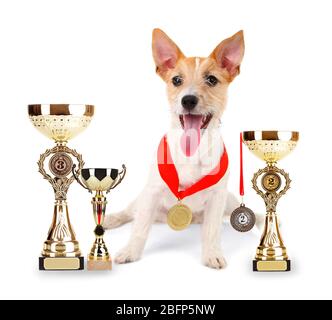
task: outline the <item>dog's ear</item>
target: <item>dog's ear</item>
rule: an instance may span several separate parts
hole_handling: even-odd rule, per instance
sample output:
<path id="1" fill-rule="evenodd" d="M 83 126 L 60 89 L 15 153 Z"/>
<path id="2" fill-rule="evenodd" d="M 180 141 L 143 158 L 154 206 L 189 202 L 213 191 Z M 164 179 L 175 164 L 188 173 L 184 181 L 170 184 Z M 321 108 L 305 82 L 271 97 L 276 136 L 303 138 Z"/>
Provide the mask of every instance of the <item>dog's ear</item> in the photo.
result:
<path id="1" fill-rule="evenodd" d="M 156 71 L 162 78 L 168 70 L 174 68 L 176 64 L 179 59 L 185 57 L 181 51 L 178 47 L 162 30 L 158 29 L 154 29 L 152 39 L 152 48 L 153 56 L 156 66 Z"/>
<path id="2" fill-rule="evenodd" d="M 224 40 L 215 48 L 210 57 L 216 60 L 217 64 L 222 68 L 227 70 L 230 76 L 231 80 L 240 73 L 240 65 L 242 61 L 244 54 L 244 47 L 245 49 L 243 31 L 241 30 L 235 34 L 231 37 Z"/>

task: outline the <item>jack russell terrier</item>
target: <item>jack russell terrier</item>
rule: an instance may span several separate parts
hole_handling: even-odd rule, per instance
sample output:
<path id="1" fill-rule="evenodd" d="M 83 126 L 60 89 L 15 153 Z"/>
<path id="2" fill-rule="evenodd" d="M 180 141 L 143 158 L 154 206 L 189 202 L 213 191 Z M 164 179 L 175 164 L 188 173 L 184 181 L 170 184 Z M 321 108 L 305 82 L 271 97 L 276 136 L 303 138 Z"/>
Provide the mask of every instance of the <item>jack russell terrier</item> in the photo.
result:
<path id="1" fill-rule="evenodd" d="M 227 155 L 219 129 L 220 121 L 226 106 L 228 86 L 240 72 L 240 66 L 244 53 L 244 40 L 242 30 L 223 41 L 216 47 L 208 57 L 186 57 L 172 40 L 161 29 L 155 29 L 153 33 L 152 48 L 157 74 L 166 82 L 171 114 L 171 127 L 166 136 L 169 151 L 177 173 L 179 190 L 184 190 L 189 188 L 205 177 L 213 174 L 220 166 L 223 159 L 228 161 Z M 140 259 L 151 227 L 154 222 L 166 222 L 168 210 L 178 202 L 166 180 L 167 174 L 162 177 L 156 154 L 156 161 L 146 185 L 141 193 L 124 211 L 106 216 L 104 227 L 108 229 L 114 228 L 128 222 L 133 221 L 132 233 L 129 242 L 116 256 L 115 262 L 120 263 L 133 262 Z M 217 179 L 207 187 L 202 188 L 183 199 L 183 203 L 192 210 L 192 223 L 202 223 L 202 260 L 206 266 L 217 269 L 226 268 L 226 262 L 221 247 L 221 231 L 223 219 L 230 216 L 231 212 L 239 206 L 239 202 L 234 195 L 227 191 L 228 170 L 224 163 L 224 171 L 221 177 Z"/>

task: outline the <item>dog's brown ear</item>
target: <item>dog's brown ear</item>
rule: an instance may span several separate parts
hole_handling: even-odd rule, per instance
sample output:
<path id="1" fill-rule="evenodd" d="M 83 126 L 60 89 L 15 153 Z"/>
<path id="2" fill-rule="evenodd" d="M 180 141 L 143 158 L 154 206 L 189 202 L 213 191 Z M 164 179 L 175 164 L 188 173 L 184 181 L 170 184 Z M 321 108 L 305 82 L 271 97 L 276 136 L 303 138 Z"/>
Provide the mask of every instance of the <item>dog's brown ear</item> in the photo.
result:
<path id="1" fill-rule="evenodd" d="M 184 56 L 181 51 L 175 43 L 160 29 L 154 29 L 152 39 L 152 46 L 153 56 L 156 66 L 156 71 L 162 78 L 168 70 L 174 68 L 178 60 Z"/>
<path id="2" fill-rule="evenodd" d="M 245 50 L 243 31 L 241 30 L 235 34 L 231 37 L 224 40 L 215 48 L 210 57 L 216 60 L 217 64 L 222 68 L 227 70 L 230 76 L 231 80 L 240 73 L 240 65 L 242 61 L 244 54 L 244 48 Z"/>

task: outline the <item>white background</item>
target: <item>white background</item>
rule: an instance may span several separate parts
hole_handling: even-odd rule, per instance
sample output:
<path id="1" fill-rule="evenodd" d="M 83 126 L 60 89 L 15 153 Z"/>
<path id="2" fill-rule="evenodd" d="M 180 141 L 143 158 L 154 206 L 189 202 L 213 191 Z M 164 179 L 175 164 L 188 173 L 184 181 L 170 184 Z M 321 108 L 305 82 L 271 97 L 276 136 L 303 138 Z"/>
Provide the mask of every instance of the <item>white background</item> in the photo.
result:
<path id="1" fill-rule="evenodd" d="M 34 1 L 13 0 L 0 3 L 0 72 L 1 132 L 0 289 L 0 298 L 47 298 L 163 299 L 304 298 L 332 298 L 331 250 L 330 161 L 330 127 L 332 55 L 331 34 L 332 26 L 330 1 L 170 1 Z M 109 195 L 109 211 L 120 210 L 138 193 L 144 183 L 159 140 L 168 127 L 169 117 L 164 85 L 155 74 L 151 51 L 151 32 L 154 27 L 161 27 L 189 55 L 207 56 L 220 41 L 241 29 L 245 31 L 246 51 L 241 74 L 230 87 L 228 109 L 223 118 L 222 131 L 230 155 L 232 172 L 229 188 L 236 193 L 238 188 L 238 133 L 246 129 L 284 129 L 301 131 L 301 141 L 294 152 L 279 165 L 291 173 L 293 187 L 280 203 L 279 210 L 283 222 L 282 233 L 293 263 L 293 271 L 289 273 L 259 274 L 251 272 L 251 262 L 260 237 L 253 233 L 242 235 L 224 226 L 223 245 L 229 268 L 220 272 L 201 266 L 199 226 L 195 226 L 186 231 L 175 233 L 164 225 L 154 225 L 142 261 L 128 265 L 116 265 L 110 273 L 80 272 L 38 272 L 37 260 L 51 220 L 53 199 L 51 187 L 38 173 L 36 162 L 40 153 L 53 144 L 36 131 L 29 122 L 26 105 L 30 103 L 88 103 L 96 105 L 96 114 L 90 127 L 69 144 L 83 154 L 88 167 L 118 167 L 125 162 L 128 168 L 128 175 L 122 185 Z M 87 254 L 93 240 L 93 223 L 89 195 L 76 184 L 69 191 L 70 215 L 83 252 Z M 250 176 L 264 164 L 245 150 L 247 204 L 259 213 L 264 211 L 263 201 L 250 188 Z M 130 234 L 130 225 L 107 234 L 106 240 L 113 256 L 126 242 Z"/>

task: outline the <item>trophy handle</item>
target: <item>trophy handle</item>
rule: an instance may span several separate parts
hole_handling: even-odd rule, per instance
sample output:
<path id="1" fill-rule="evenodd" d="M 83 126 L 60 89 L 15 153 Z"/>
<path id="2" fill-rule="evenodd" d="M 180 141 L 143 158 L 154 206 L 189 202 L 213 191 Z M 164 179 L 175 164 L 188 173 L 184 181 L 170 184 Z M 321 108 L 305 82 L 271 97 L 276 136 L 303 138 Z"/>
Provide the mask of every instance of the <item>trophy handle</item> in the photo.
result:
<path id="1" fill-rule="evenodd" d="M 76 164 L 73 164 L 72 168 L 72 172 L 73 176 L 75 179 L 83 188 L 87 190 L 91 193 L 93 192 L 83 184 L 80 179 L 79 176 L 78 171 L 80 170 L 76 170 L 75 172 Z"/>
<path id="2" fill-rule="evenodd" d="M 121 183 L 124 178 L 126 174 L 126 167 L 123 163 L 122 168 L 122 169 L 118 174 L 117 181 L 105 192 L 108 193 L 117 186 Z"/>

